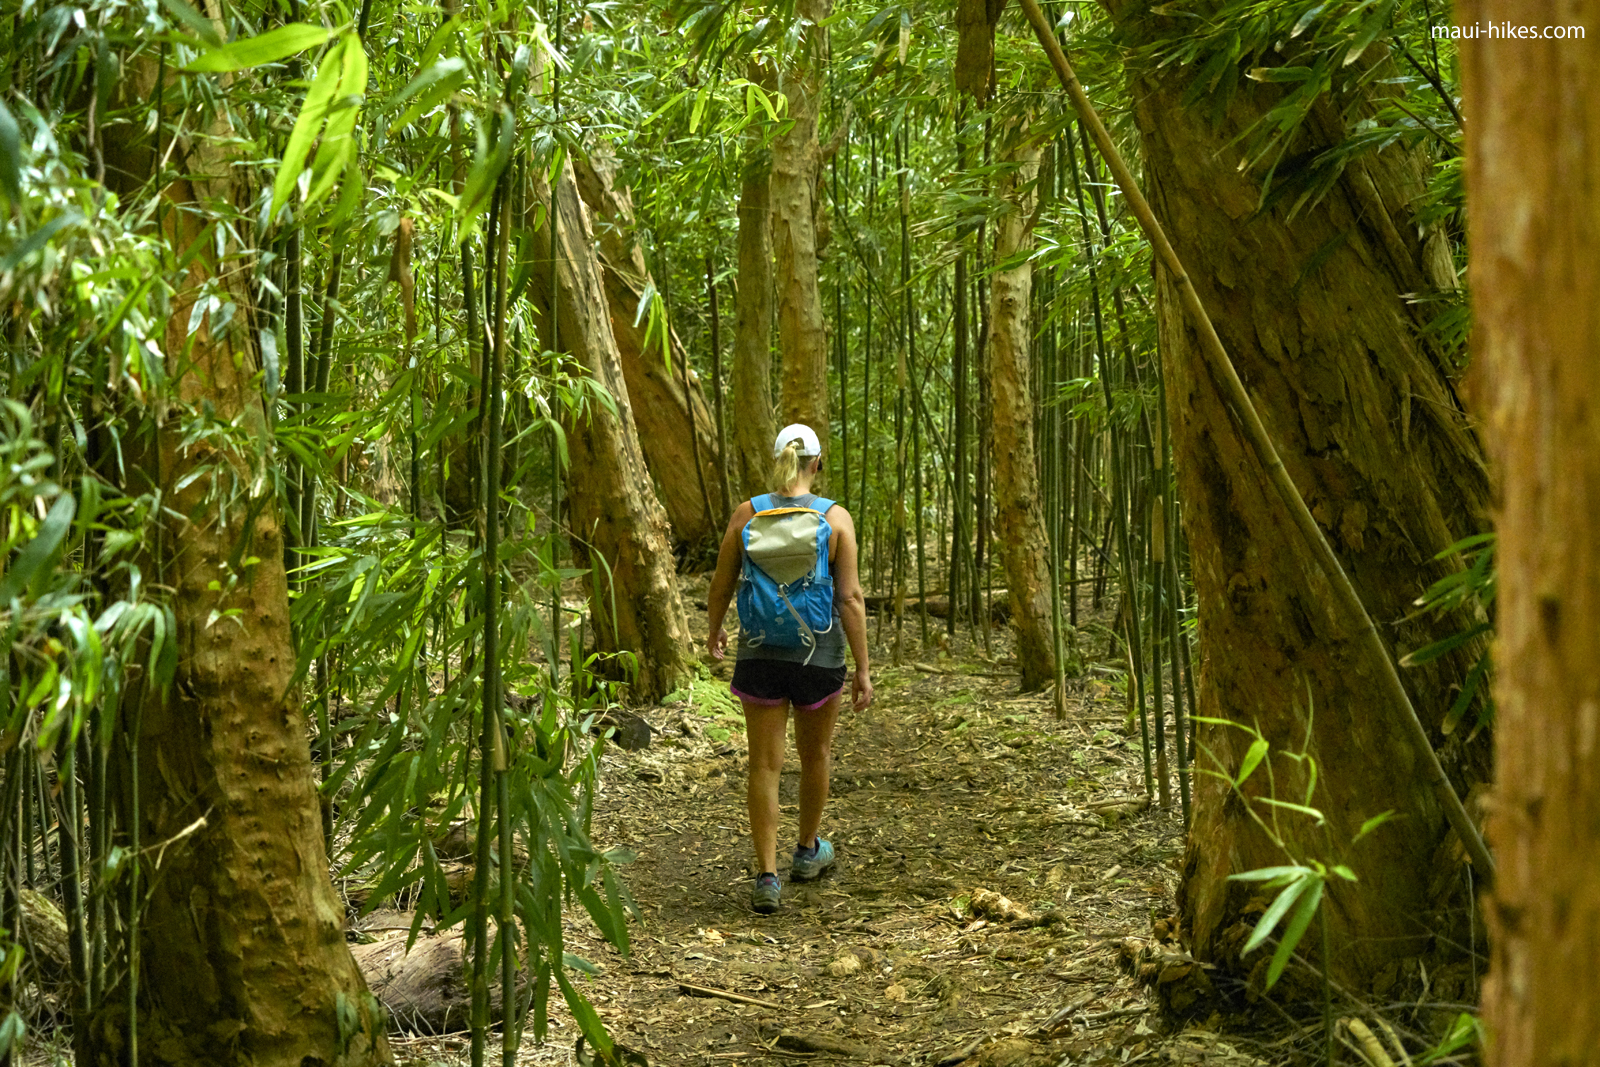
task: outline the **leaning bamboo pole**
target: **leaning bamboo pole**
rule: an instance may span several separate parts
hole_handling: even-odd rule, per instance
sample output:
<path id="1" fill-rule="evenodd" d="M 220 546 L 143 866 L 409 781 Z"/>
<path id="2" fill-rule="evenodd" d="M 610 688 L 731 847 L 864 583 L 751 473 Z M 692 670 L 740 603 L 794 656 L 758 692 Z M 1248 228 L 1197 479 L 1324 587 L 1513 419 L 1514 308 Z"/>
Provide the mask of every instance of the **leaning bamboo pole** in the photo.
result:
<path id="1" fill-rule="evenodd" d="M 1288 474 L 1181 261 L 1073 71 L 1036 0 L 1021 0 L 1021 5 L 1081 120 L 1087 125 L 1118 186 L 1177 289 L 1183 307 L 1199 337 L 1200 347 L 1229 400 L 1247 441 L 1333 589 L 1341 607 L 1356 625 L 1357 637 L 1375 663 L 1381 664 L 1381 686 L 1423 759 L 1423 774 L 1483 878 L 1492 881 L 1495 870 L 1493 859 L 1444 770 L 1387 649 L 1349 577 Z"/>

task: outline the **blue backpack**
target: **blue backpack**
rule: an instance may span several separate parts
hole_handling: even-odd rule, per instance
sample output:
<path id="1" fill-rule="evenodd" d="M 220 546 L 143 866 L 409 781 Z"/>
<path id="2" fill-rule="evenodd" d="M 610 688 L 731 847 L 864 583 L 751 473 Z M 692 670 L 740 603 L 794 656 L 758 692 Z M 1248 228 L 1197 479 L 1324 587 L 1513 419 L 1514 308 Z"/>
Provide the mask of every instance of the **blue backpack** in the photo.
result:
<path id="1" fill-rule="evenodd" d="M 808 648 L 805 664 L 816 651 L 817 635 L 830 632 L 834 621 L 834 585 L 829 568 L 828 550 L 832 529 L 824 516 L 835 501 L 819 497 L 808 507 L 775 507 L 772 494 L 752 498 L 756 512 L 742 530 L 743 568 L 737 595 L 738 611 L 747 647 Z"/>

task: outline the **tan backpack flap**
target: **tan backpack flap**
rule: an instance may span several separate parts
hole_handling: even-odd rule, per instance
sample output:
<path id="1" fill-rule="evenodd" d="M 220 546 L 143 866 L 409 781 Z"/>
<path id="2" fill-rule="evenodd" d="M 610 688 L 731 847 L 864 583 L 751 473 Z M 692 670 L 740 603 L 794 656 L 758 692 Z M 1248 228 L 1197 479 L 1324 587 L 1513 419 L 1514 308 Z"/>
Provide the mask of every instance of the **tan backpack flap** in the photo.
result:
<path id="1" fill-rule="evenodd" d="M 759 512 L 747 524 L 747 551 L 751 560 L 781 586 L 787 586 L 811 573 L 816 565 L 817 556 L 816 541 L 823 518 L 819 512 L 808 508 L 788 507 Z"/>

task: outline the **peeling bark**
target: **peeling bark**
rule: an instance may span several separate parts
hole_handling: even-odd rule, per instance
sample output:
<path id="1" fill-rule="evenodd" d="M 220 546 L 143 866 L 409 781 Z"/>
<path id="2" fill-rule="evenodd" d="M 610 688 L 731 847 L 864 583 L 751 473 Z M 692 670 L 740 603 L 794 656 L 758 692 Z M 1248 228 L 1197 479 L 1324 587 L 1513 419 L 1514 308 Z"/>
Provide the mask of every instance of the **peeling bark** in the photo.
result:
<path id="1" fill-rule="evenodd" d="M 533 298 L 541 313 L 541 334 L 546 336 L 551 293 L 556 292 L 562 349 L 592 381 L 603 387 L 615 403 L 615 415 L 593 402 L 582 415 L 562 414 L 570 452 L 568 494 L 574 551 L 581 564 L 594 567 L 590 605 L 598 646 L 604 653 L 632 652 L 638 663 L 629 696 L 638 703 L 653 703 L 678 686 L 692 668 L 692 640 L 679 596 L 666 515 L 654 492 L 645 463 L 621 365 L 589 214 L 580 200 L 570 159 L 559 174 L 555 200 L 559 206 L 558 249 L 555 278 L 548 258 L 536 258 L 530 281 Z M 535 168 L 531 194 L 549 212 L 552 190 L 543 172 Z"/>
<path id="2" fill-rule="evenodd" d="M 826 452 L 829 447 L 829 397 L 827 385 L 827 341 L 819 286 L 816 200 L 821 170 L 821 152 L 818 137 L 823 75 L 828 65 L 828 30 L 821 25 L 831 10 L 831 0 L 797 0 L 797 12 L 806 22 L 793 68 L 785 71 L 783 89 L 788 105 L 788 124 L 773 143 L 770 189 L 777 292 L 777 317 L 783 381 L 779 410 L 781 424 L 803 423 L 815 430 Z"/>
<path id="3" fill-rule="evenodd" d="M 993 272 L 990 288 L 991 327 L 987 350 L 991 383 L 995 519 L 998 529 L 998 546 L 1006 572 L 1023 690 L 1036 691 L 1054 680 L 1054 650 L 1049 560 L 1035 455 L 1031 357 L 1031 260 L 1025 259 L 1014 266 Z M 994 262 L 1005 263 L 1032 245 L 1033 188 L 1039 167 L 1040 149 L 1024 119 L 1006 129 L 996 196 L 1008 206 L 995 225 Z"/>
<path id="4" fill-rule="evenodd" d="M 631 194 L 616 184 L 615 160 L 603 149 L 574 161 L 579 193 L 595 218 L 603 279 L 613 334 L 646 462 L 667 513 L 675 543 L 701 543 L 721 536 L 725 516 L 714 514 L 703 487 L 720 484 L 720 457 L 715 422 L 704 394 L 691 369 L 690 388 L 686 392 L 682 372 L 687 355 L 675 332 L 671 336 L 671 365 L 663 358 L 658 342 L 646 351 L 645 340 L 648 318 L 638 319 L 641 295 L 654 283 L 639 243 Z M 697 453 L 704 480 L 695 471 Z M 686 431 L 692 421 L 696 441 Z"/>

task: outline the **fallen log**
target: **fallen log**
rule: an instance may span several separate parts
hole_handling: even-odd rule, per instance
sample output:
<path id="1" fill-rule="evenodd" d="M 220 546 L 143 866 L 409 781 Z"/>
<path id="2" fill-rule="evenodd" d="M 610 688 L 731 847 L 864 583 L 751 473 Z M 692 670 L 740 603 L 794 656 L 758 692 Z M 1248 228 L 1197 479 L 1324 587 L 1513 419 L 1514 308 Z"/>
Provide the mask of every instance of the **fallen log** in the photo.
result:
<path id="1" fill-rule="evenodd" d="M 1003 590 L 996 590 L 990 608 L 992 622 L 1005 623 L 1009 621 L 1010 613 L 1008 594 Z M 869 595 L 864 598 L 867 610 L 874 613 L 894 611 L 896 597 L 890 595 Z M 930 595 L 927 599 L 928 615 L 939 618 L 947 618 L 950 613 L 950 603 L 948 597 Z M 918 612 L 921 601 L 915 597 L 907 596 L 904 606 L 904 615 L 910 616 Z"/>
<path id="2" fill-rule="evenodd" d="M 408 953 L 404 936 L 350 947 L 372 994 L 387 1008 L 394 1029 L 427 1034 L 446 1034 L 470 1028 L 471 1001 L 464 936 L 458 930 L 441 935 L 419 938 Z M 490 1022 L 499 1022 L 502 1017 L 502 996 L 498 984 L 490 984 Z"/>
<path id="3" fill-rule="evenodd" d="M 17 938 L 27 951 L 26 960 L 34 966 L 39 977 L 53 984 L 69 977 L 69 935 L 67 923 L 61 910 L 48 896 L 24 886 L 20 892 L 18 902 L 20 911 Z"/>
<path id="4" fill-rule="evenodd" d="M 804 1053 L 819 1053 L 859 1059 L 871 1059 L 871 1051 L 863 1045 L 841 1040 L 822 1034 L 787 1031 L 783 1031 L 775 1041 L 778 1048 Z"/>

